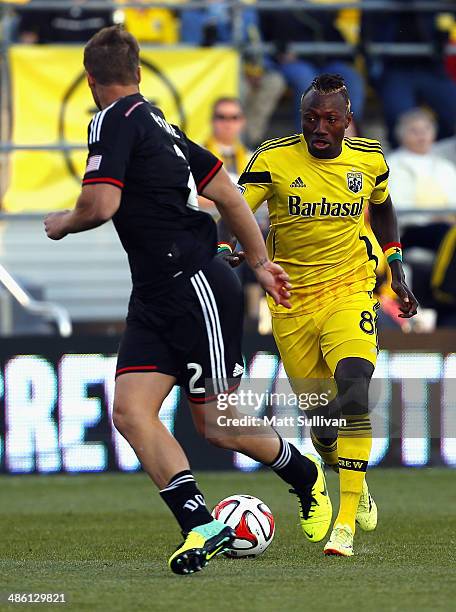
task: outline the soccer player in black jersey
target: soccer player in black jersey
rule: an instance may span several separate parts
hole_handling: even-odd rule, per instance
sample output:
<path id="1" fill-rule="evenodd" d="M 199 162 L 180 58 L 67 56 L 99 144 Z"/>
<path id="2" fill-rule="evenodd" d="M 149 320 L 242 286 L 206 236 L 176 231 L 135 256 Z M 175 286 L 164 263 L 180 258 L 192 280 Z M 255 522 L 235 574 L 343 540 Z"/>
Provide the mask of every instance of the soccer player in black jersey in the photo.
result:
<path id="1" fill-rule="evenodd" d="M 85 47 L 84 62 L 89 86 L 99 110 L 88 127 L 88 158 L 82 189 L 74 210 L 52 213 L 44 219 L 48 237 L 57 241 L 69 234 L 92 229 L 112 219 L 129 260 L 133 283 L 126 328 L 119 348 L 113 416 L 114 424 L 130 444 L 176 518 L 186 538 L 168 562 L 174 573 L 185 574 L 202 569 L 210 559 L 229 547 L 234 535 L 232 529 L 213 519 L 198 488 L 182 448 L 158 418 L 161 405 L 175 384 L 185 387 L 197 429 L 217 445 L 242 452 L 272 468 L 298 496 L 309 539 L 322 539 L 329 527 L 327 495 L 322 467 L 266 427 L 259 436 L 246 429 L 230 435 L 213 428 L 217 395 L 235 390 L 243 372 L 241 348 L 242 324 L 242 293 L 237 279 L 227 263 L 217 256 L 217 231 L 211 216 L 198 210 L 198 192 L 214 201 L 225 221 L 244 244 L 246 259 L 261 284 L 277 303 L 289 308 L 290 284 L 282 268 L 268 259 L 262 236 L 251 211 L 216 157 L 189 140 L 180 129 L 169 124 L 161 111 L 140 94 L 139 46 L 134 38 L 119 27 L 102 29 Z"/>

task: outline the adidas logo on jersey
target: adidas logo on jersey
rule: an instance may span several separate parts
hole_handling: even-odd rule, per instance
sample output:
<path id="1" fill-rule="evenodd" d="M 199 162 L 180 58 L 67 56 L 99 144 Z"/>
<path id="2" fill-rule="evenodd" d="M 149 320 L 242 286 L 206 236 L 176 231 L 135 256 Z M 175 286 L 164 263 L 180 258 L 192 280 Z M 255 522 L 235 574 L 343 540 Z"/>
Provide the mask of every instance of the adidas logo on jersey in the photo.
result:
<path id="1" fill-rule="evenodd" d="M 300 176 L 294 180 L 290 185 L 291 188 L 305 188 L 306 186 L 301 177 Z"/>
<path id="2" fill-rule="evenodd" d="M 236 362 L 233 372 L 233 376 L 235 377 L 240 376 L 242 375 L 244 371 L 244 367 L 241 365 L 237 363 Z"/>

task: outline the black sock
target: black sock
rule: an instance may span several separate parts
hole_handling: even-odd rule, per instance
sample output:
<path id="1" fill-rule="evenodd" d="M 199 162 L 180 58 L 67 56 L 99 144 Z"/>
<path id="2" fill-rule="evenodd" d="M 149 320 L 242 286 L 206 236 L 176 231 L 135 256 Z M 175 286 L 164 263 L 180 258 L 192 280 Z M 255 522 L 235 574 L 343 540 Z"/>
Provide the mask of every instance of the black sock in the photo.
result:
<path id="1" fill-rule="evenodd" d="M 194 478 L 190 470 L 184 470 L 173 477 L 165 488 L 160 491 L 161 496 L 174 515 L 180 526 L 182 531 L 187 534 L 195 527 L 211 522 L 213 519 L 207 508 L 204 498 L 197 486 Z"/>
<path id="2" fill-rule="evenodd" d="M 282 479 L 293 487 L 297 492 L 307 488 L 315 483 L 317 476 L 317 469 L 314 463 L 309 459 L 301 454 L 297 448 L 282 438 L 280 438 L 281 445 L 279 453 L 275 461 L 270 466 L 276 473 Z"/>

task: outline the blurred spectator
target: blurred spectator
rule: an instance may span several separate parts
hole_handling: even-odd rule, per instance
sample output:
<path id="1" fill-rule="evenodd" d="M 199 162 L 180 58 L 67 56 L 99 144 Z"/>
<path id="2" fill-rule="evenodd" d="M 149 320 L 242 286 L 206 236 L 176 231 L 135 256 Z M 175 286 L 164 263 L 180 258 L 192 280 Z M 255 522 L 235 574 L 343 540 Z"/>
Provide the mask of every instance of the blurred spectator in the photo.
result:
<path id="1" fill-rule="evenodd" d="M 445 71 L 443 53 L 444 46 L 448 38 L 448 30 L 438 28 L 438 15 L 436 11 L 418 11 L 413 5 L 413 0 L 404 0 L 410 4 L 409 10 L 397 11 L 365 11 L 362 20 L 362 39 L 367 52 L 369 76 L 382 101 L 387 125 L 390 143 L 396 147 L 394 128 L 399 117 L 405 112 L 423 103 L 429 105 L 438 117 L 439 138 L 451 136 L 456 122 L 456 83 L 451 80 Z M 384 51 L 381 55 L 371 56 L 369 49 L 369 43 L 421 44 L 422 49 L 410 56 L 407 52 L 390 54 Z"/>
<path id="2" fill-rule="evenodd" d="M 122 9 L 123 17 L 123 22 L 126 29 L 137 38 L 140 43 L 163 44 L 176 44 L 179 39 L 179 21 L 174 11 L 163 7 L 155 8 L 130 8 Z M 118 0 L 119 4 L 126 4 L 129 0 Z M 141 3 L 148 3 L 150 0 L 136 0 Z M 166 5 L 166 0 L 161 1 Z"/>
<path id="3" fill-rule="evenodd" d="M 224 97 L 217 100 L 212 107 L 211 134 L 209 138 L 203 145 L 224 162 L 225 169 L 229 174 L 234 184 L 236 182 L 250 159 L 251 153 L 242 142 L 241 138 L 246 124 L 246 120 L 240 100 L 233 97 Z M 200 207 L 214 216 L 218 218 L 218 212 L 213 202 L 201 196 L 199 198 Z"/>
<path id="4" fill-rule="evenodd" d="M 212 46 L 216 44 L 232 44 L 233 40 L 232 23 L 232 12 L 226 1 L 222 0 L 208 0 L 207 7 L 196 9 L 183 9 L 181 13 L 181 42 L 202 46 Z M 254 12 L 248 9 L 243 12 L 243 28 L 246 32 L 256 18 Z M 191 1 L 187 0 L 187 3 L 191 5 Z"/>
<path id="5" fill-rule="evenodd" d="M 456 133 L 452 136 L 438 141 L 434 144 L 433 151 L 434 154 L 445 159 L 451 163 L 456 166 Z"/>
<path id="6" fill-rule="evenodd" d="M 224 161 L 224 166 L 235 183 L 245 168 L 251 156 L 251 152 L 242 142 L 241 138 L 246 125 L 246 120 L 241 103 L 239 99 L 226 97 L 216 101 L 213 107 L 212 120 L 212 134 L 204 146 Z M 254 329 L 258 329 L 258 324 L 260 303 L 264 293 L 255 276 L 246 264 L 236 270 L 244 289 L 246 325 Z M 255 216 L 265 236 L 269 228 L 269 220 L 266 206 L 262 206 Z M 214 215 L 218 214 L 214 204 L 208 200 L 200 197 L 199 201 L 202 209 Z"/>
<path id="7" fill-rule="evenodd" d="M 359 123 L 363 115 L 365 92 L 363 80 L 361 76 L 351 63 L 329 55 L 308 59 L 290 52 L 289 44 L 293 42 L 340 43 L 346 42 L 344 27 L 340 20 L 340 10 L 322 10 L 310 11 L 291 10 L 265 11 L 261 13 L 261 30 L 265 40 L 275 44 L 276 50 L 273 60 L 273 66 L 279 70 L 294 91 L 297 129 L 301 130 L 300 121 L 300 100 L 303 92 L 317 75 L 324 72 L 337 73 L 343 76 L 348 88 L 354 113 L 355 123 Z"/>
<path id="8" fill-rule="evenodd" d="M 396 137 L 400 144 L 400 148 L 389 156 L 388 160 L 390 167 L 390 189 L 392 198 L 396 208 L 400 210 L 419 208 L 445 208 L 456 210 L 456 167 L 446 160 L 434 154 L 432 150 L 436 135 L 436 124 L 432 115 L 426 111 L 419 109 L 414 109 L 405 113 L 400 117 L 396 129 Z M 413 222 L 428 221 L 429 217 L 418 215 Z"/>
<path id="9" fill-rule="evenodd" d="M 113 25 L 113 11 L 109 9 L 98 9 L 90 10 L 86 8 L 93 0 L 75 0 L 71 9 L 37 10 L 18 10 L 20 16 L 18 30 L 19 42 L 31 44 L 38 43 L 44 44 L 49 43 L 68 43 L 85 42 L 103 27 Z"/>
<path id="10" fill-rule="evenodd" d="M 246 121 L 240 99 L 227 97 L 216 101 L 213 107 L 212 120 L 212 134 L 204 146 L 212 152 L 223 161 L 225 168 L 232 178 L 233 182 L 236 182 L 250 159 L 251 153 L 241 141 L 242 134 L 246 125 Z"/>
<path id="11" fill-rule="evenodd" d="M 263 54 L 253 52 L 245 55 L 243 66 L 244 70 L 241 82 L 241 94 L 244 104 L 246 119 L 246 125 L 245 134 L 247 143 L 254 149 L 264 140 L 271 118 L 286 88 L 286 81 L 279 72 L 271 68 L 266 68 Z"/>
<path id="12" fill-rule="evenodd" d="M 456 325 L 456 310 L 440 299 L 444 289 L 447 294 L 456 286 L 456 260 L 446 267 L 443 280 L 437 284 L 434 280 L 437 261 L 442 270 L 442 259 L 438 256 L 445 236 L 452 226 L 450 215 L 432 215 L 419 213 L 420 208 L 448 209 L 448 212 L 456 212 L 456 167 L 448 161 L 434 154 L 433 149 L 437 128 L 434 118 L 429 112 L 419 109 L 413 109 L 400 117 L 396 130 L 396 137 L 400 144 L 400 148 L 389 156 L 388 160 L 390 167 L 390 190 L 395 207 L 400 211 L 417 209 L 416 213 L 400 216 L 401 238 L 406 260 L 412 271 L 413 290 L 423 308 L 432 308 L 437 312 L 437 326 Z"/>
<path id="13" fill-rule="evenodd" d="M 261 41 L 260 36 L 257 11 L 252 7 L 246 7 L 242 13 L 242 44 L 250 44 L 251 49 L 245 53 L 241 89 L 244 104 L 246 119 L 246 139 L 251 147 L 255 147 L 262 141 L 270 119 L 286 87 L 285 81 L 279 72 L 266 65 L 263 55 L 259 50 Z M 233 44 L 233 35 L 232 10 L 224 0 L 209 0 L 207 7 L 193 10 L 184 8 L 181 12 L 181 42 L 194 45 L 205 46 L 212 46 L 218 44 Z"/>

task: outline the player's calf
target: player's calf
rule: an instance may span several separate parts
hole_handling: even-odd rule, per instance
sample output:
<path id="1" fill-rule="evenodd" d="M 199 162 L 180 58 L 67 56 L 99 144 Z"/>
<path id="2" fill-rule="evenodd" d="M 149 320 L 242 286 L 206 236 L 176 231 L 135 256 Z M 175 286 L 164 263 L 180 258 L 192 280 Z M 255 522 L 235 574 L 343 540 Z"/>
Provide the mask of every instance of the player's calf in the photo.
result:
<path id="1" fill-rule="evenodd" d="M 340 508 L 334 526 L 347 525 L 354 534 L 355 530 L 355 521 L 363 486 L 372 444 L 372 433 L 370 419 L 368 413 L 368 394 L 369 382 L 373 372 L 373 365 L 366 360 L 359 358 L 347 358 L 341 360 L 337 366 L 335 376 L 338 387 L 339 399 L 344 420 L 339 427 L 338 444 L 338 463 L 340 479 Z"/>
<path id="2" fill-rule="evenodd" d="M 310 434 L 313 445 L 323 461 L 326 465 L 338 473 L 338 461 L 337 438 L 337 433 L 331 437 L 325 437 L 320 434 L 311 427 Z"/>

